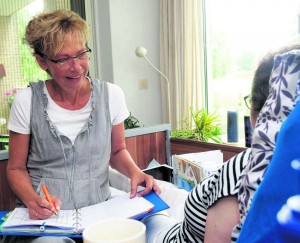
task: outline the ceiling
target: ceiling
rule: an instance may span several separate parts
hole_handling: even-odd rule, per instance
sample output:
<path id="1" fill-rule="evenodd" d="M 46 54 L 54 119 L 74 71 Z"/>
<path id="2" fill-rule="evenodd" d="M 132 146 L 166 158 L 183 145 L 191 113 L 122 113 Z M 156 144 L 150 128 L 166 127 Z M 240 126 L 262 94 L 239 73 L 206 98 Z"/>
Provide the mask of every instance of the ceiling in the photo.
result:
<path id="1" fill-rule="evenodd" d="M 9 16 L 13 13 L 24 7 L 33 1 L 34 0 L 0 0 L 0 16 Z"/>

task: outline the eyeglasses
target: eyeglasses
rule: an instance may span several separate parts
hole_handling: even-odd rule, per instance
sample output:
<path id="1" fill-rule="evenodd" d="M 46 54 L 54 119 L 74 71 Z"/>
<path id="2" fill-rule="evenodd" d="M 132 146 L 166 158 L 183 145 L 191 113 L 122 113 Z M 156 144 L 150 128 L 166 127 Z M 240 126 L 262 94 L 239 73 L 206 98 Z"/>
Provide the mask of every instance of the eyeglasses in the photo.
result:
<path id="1" fill-rule="evenodd" d="M 244 101 L 247 108 L 250 109 L 251 109 L 251 97 L 252 96 L 248 95 L 244 97 Z"/>
<path id="2" fill-rule="evenodd" d="M 75 59 L 76 59 L 80 61 L 85 61 L 89 59 L 90 57 L 91 49 L 87 47 L 87 50 L 78 54 L 78 55 L 72 57 L 72 56 L 59 59 L 55 60 L 48 57 L 42 53 L 38 52 L 37 54 L 38 54 L 44 58 L 60 66 L 68 66 L 72 65 L 72 60 Z"/>

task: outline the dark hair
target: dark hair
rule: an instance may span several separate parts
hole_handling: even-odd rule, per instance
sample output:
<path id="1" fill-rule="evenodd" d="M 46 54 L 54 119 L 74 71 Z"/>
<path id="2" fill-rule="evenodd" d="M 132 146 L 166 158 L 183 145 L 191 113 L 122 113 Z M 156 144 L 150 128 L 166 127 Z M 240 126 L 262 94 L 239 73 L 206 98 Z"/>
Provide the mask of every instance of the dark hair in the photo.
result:
<path id="1" fill-rule="evenodd" d="M 255 72 L 252 84 L 251 93 L 250 95 L 251 109 L 258 112 L 261 110 L 269 94 L 269 80 L 272 72 L 274 61 L 274 57 L 278 54 L 282 54 L 289 51 L 296 49 L 300 49 L 300 45 L 296 44 L 295 44 L 280 49 L 276 51 L 270 52 L 261 59 Z"/>

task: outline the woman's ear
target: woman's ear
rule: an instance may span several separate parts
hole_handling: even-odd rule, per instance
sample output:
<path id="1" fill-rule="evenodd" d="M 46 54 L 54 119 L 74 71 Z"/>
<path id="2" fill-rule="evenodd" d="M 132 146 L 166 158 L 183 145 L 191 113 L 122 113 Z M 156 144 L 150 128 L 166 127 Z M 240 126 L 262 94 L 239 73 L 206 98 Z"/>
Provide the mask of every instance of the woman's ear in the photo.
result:
<path id="1" fill-rule="evenodd" d="M 46 64 L 46 60 L 39 55 L 40 54 L 35 54 L 35 57 L 39 65 L 42 69 L 46 71 L 48 68 Z"/>

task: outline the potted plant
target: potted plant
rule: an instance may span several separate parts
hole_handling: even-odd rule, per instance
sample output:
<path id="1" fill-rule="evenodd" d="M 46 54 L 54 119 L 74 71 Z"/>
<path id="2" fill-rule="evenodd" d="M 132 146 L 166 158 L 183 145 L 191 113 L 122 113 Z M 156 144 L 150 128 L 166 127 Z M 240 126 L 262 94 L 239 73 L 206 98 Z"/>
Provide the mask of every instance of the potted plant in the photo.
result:
<path id="1" fill-rule="evenodd" d="M 124 120 L 124 123 L 125 129 L 131 129 L 140 127 L 139 122 L 139 121 L 136 117 L 132 116 L 131 111 L 129 117 Z"/>
<path id="2" fill-rule="evenodd" d="M 214 113 L 210 113 L 203 109 L 198 110 L 194 111 L 193 108 L 190 108 L 190 111 L 193 122 L 193 124 L 188 123 L 187 118 L 183 119 L 184 127 L 185 128 L 174 130 L 170 136 L 177 138 L 189 139 L 207 142 L 211 140 L 216 143 L 222 143 L 220 136 L 221 136 L 221 130 L 219 122 L 219 116 Z"/>
<path id="3" fill-rule="evenodd" d="M 171 155 L 180 154 L 202 152 L 214 150 L 221 150 L 223 154 L 224 162 L 247 148 L 224 144 L 221 139 L 221 130 L 219 121 L 219 117 L 217 114 L 208 112 L 204 109 L 194 111 L 191 107 L 190 109 L 191 115 L 192 117 L 193 125 L 188 122 L 187 118 L 183 119 L 184 128 L 175 130 L 171 133 L 171 137 L 170 141 L 171 145 Z"/>

